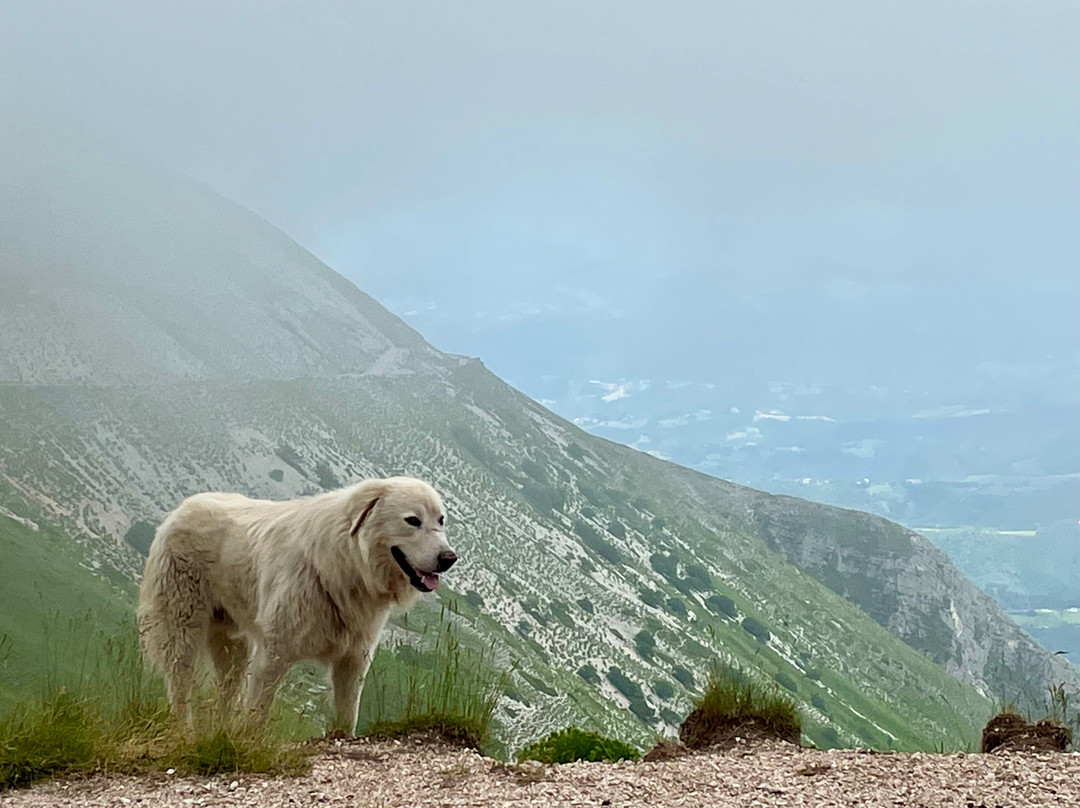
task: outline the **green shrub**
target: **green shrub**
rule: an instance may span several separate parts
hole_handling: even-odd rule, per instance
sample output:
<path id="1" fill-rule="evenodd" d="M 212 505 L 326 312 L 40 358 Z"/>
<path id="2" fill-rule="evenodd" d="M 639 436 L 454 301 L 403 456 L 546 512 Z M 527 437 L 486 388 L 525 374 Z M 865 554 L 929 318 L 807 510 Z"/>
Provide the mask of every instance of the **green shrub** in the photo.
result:
<path id="1" fill-rule="evenodd" d="M 681 599 L 672 597 L 674 598 L 667 599 L 666 604 L 669 612 L 680 617 L 686 617 L 688 613 L 687 607 Z"/>
<path id="2" fill-rule="evenodd" d="M 615 564 L 621 563 L 622 558 L 619 550 L 602 537 L 591 525 L 582 520 L 577 520 L 573 528 L 584 544 L 610 563 Z"/>
<path id="3" fill-rule="evenodd" d="M 296 748 L 286 748 L 275 742 L 270 732 L 249 728 L 220 728 L 198 736 L 184 747 L 182 758 L 186 771 L 205 776 L 220 774 L 248 773 L 269 774 L 301 771 L 306 767 L 302 755 Z"/>
<path id="4" fill-rule="evenodd" d="M 646 724 L 651 725 L 655 723 L 658 718 L 650 706 L 642 699 L 629 699 L 628 709 L 641 721 Z"/>
<path id="5" fill-rule="evenodd" d="M 316 466 L 316 474 L 318 478 L 319 484 L 323 489 L 332 490 L 341 487 L 341 483 L 333 472 L 329 465 L 324 461 L 319 461 Z"/>
<path id="6" fill-rule="evenodd" d="M 686 580 L 688 585 L 694 589 L 700 591 L 709 591 L 714 587 L 710 573 L 701 564 L 689 564 L 686 568 Z"/>
<path id="7" fill-rule="evenodd" d="M 127 544 L 138 552 L 145 558 L 148 554 L 150 546 L 153 540 L 155 533 L 155 526 L 149 522 L 141 521 L 136 521 L 129 527 L 124 536 L 124 540 Z"/>
<path id="8" fill-rule="evenodd" d="M 530 706 L 531 702 L 508 680 L 503 685 L 502 690 L 502 694 L 507 698 L 517 702 L 525 706 Z"/>
<path id="9" fill-rule="evenodd" d="M 798 693 L 798 684 L 786 671 L 780 671 L 774 675 L 774 679 L 780 686 L 793 693 Z"/>
<path id="10" fill-rule="evenodd" d="M 704 602 L 706 607 L 718 615 L 725 615 L 732 618 L 738 618 L 738 610 L 733 600 L 729 597 L 721 595 L 710 595 Z"/>
<path id="11" fill-rule="evenodd" d="M 657 696 L 664 700 L 669 700 L 673 698 L 675 694 L 675 688 L 670 682 L 663 680 L 659 680 L 654 685 L 653 689 Z"/>
<path id="12" fill-rule="evenodd" d="M 679 580 L 677 572 L 677 558 L 672 554 L 654 553 L 650 555 L 650 564 L 655 571 L 669 581 L 673 583 Z"/>
<path id="13" fill-rule="evenodd" d="M 643 691 L 637 683 L 630 679 L 617 667 L 613 667 L 608 671 L 607 678 L 625 697 L 632 701 L 644 701 L 644 696 Z"/>
<path id="14" fill-rule="evenodd" d="M 587 761 L 593 762 L 602 761 L 633 760 L 640 756 L 638 750 L 618 740 L 604 737 L 594 732 L 584 731 L 572 726 L 553 733 L 524 747 L 518 754 L 518 761 L 533 760 L 548 764 Z"/>
<path id="15" fill-rule="evenodd" d="M 543 513 L 550 511 L 560 511 L 565 507 L 566 497 L 563 491 L 553 486 L 540 483 L 530 480 L 524 484 L 521 490 L 521 494 L 534 508 Z"/>
<path id="16" fill-rule="evenodd" d="M 601 681 L 598 673 L 594 667 L 590 664 L 587 664 L 580 667 L 577 671 L 577 675 L 589 684 L 598 685 Z"/>
<path id="17" fill-rule="evenodd" d="M 645 630 L 641 630 L 635 637 L 635 647 L 638 654 L 646 661 L 652 661 L 655 650 L 656 643 L 652 634 Z"/>
<path id="18" fill-rule="evenodd" d="M 491 465 L 492 461 L 488 452 L 480 442 L 476 432 L 464 426 L 454 425 L 450 430 L 456 446 L 463 450 L 477 460 L 481 466 Z"/>
<path id="19" fill-rule="evenodd" d="M 593 605 L 591 601 L 585 598 L 583 598 L 576 601 L 578 606 L 584 611 L 590 614 L 594 614 L 595 610 Z"/>
<path id="20" fill-rule="evenodd" d="M 564 626 L 570 629 L 574 629 L 575 625 L 574 621 L 569 612 L 567 604 L 559 600 L 553 600 L 549 606 L 549 610 L 552 616 L 560 623 Z"/>
<path id="21" fill-rule="evenodd" d="M 642 602 L 646 605 L 654 608 L 658 608 L 662 607 L 664 600 L 662 594 L 654 590 L 643 588 L 639 590 L 639 596 Z"/>
<path id="22" fill-rule="evenodd" d="M 841 742 L 837 730 L 831 726 L 823 727 L 820 733 L 821 742 L 820 747 L 826 749 L 833 748 L 837 748 L 841 746 Z"/>
<path id="23" fill-rule="evenodd" d="M 295 449 L 287 444 L 282 444 L 275 450 L 275 454 L 284 462 L 296 471 L 303 477 L 307 476 L 301 464 L 302 461 Z"/>
<path id="24" fill-rule="evenodd" d="M 681 716 L 677 714 L 669 708 L 661 708 L 659 712 L 659 718 L 666 724 L 673 726 L 678 726 L 681 721 Z"/>
<path id="25" fill-rule="evenodd" d="M 542 484 L 548 484 L 548 476 L 543 466 L 530 459 L 525 459 L 521 464 L 522 470 L 530 477 L 534 480 Z"/>
<path id="26" fill-rule="evenodd" d="M 677 665 L 672 671 L 673 677 L 687 688 L 690 689 L 694 688 L 696 683 L 695 678 L 691 672 L 685 668 Z"/>
<path id="27" fill-rule="evenodd" d="M 540 625 L 546 627 L 549 621 L 547 617 L 541 609 L 538 599 L 534 597 L 527 597 L 522 602 L 523 609 Z"/>
<path id="28" fill-rule="evenodd" d="M 748 616 L 743 619 L 741 624 L 743 629 L 749 634 L 763 643 L 768 643 L 771 638 L 771 633 L 761 622 L 752 617 Z"/>

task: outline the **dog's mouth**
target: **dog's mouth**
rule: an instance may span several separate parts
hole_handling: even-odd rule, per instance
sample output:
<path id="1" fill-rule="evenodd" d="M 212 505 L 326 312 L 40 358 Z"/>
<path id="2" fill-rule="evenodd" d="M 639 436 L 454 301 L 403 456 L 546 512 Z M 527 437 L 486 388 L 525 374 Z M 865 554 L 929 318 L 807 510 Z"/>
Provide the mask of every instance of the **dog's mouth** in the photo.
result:
<path id="1" fill-rule="evenodd" d="M 398 546 L 392 546 L 391 554 L 414 588 L 422 592 L 430 592 L 435 590 L 439 583 L 439 574 L 432 572 L 426 572 L 415 569 L 408 561 L 405 555 Z"/>

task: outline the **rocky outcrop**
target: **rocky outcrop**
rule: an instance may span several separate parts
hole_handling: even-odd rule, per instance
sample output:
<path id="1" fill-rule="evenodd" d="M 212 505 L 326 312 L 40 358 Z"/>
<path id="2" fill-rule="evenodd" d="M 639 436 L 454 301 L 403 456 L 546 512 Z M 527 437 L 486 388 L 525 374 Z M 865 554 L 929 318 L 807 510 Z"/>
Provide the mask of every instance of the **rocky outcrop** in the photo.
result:
<path id="1" fill-rule="evenodd" d="M 979 590 L 954 567 L 945 554 L 920 535 L 877 516 L 810 503 L 790 497 L 757 494 L 747 503 L 744 516 L 748 529 L 756 533 L 777 552 L 839 594 L 854 603 L 900 639 L 988 695 L 1005 702 L 1021 705 L 1042 705 L 1050 685 L 1065 682 L 1072 688 L 1080 688 L 1080 672 L 1061 658 L 1050 655 L 1016 625 L 990 597 Z"/>

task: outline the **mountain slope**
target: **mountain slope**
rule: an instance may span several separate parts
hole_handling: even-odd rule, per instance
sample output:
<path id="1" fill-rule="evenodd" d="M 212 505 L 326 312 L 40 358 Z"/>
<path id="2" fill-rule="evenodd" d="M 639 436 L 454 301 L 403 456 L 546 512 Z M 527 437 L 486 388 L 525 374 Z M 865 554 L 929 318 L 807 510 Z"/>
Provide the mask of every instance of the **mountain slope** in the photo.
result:
<path id="1" fill-rule="evenodd" d="M 36 208 L 16 205 L 27 186 L 7 190 L 3 226 L 22 228 L 0 263 L 0 326 L 18 338 L 0 343 L 0 363 L 10 382 L 0 386 L 0 477 L 27 511 L 39 509 L 88 544 L 100 564 L 137 575 L 146 528 L 195 490 L 226 489 L 277 499 L 311 492 L 373 474 L 410 473 L 433 481 L 449 505 L 455 546 L 463 556 L 439 597 L 455 604 L 462 629 L 477 642 L 490 642 L 513 674 L 500 714 L 510 745 L 574 721 L 647 743 L 652 729 L 672 729 L 715 660 L 732 658 L 794 694 L 807 716 L 807 735 L 816 742 L 900 747 L 965 746 L 988 715 L 998 673 L 979 663 L 991 640 L 1014 649 L 1007 673 L 1052 661 L 998 611 L 987 611 L 984 636 L 964 635 L 978 617 L 918 605 L 926 589 L 953 588 L 955 610 L 985 608 L 945 561 L 907 578 L 908 560 L 865 571 L 874 584 L 865 592 L 832 579 L 829 564 L 794 557 L 791 537 L 813 534 L 816 547 L 844 549 L 849 536 L 870 537 L 898 529 L 883 520 L 751 491 L 586 435 L 498 380 L 477 361 L 442 354 L 264 222 L 198 189 L 181 189 L 133 174 L 114 187 L 112 173 L 52 171 Z M 46 239 L 44 211 L 62 209 L 89 217 Z M 885 628 L 948 664 L 955 639 L 967 650 L 954 658 L 955 679 Z M 418 616 L 432 618 L 438 603 L 427 602 Z M 417 641 L 401 624 L 396 640 Z"/>
<path id="2" fill-rule="evenodd" d="M 38 692 L 44 675 L 71 682 L 77 677 L 82 660 L 77 653 L 59 653 L 61 647 L 83 632 L 90 614 L 97 625 L 111 627 L 134 618 L 131 603 L 134 588 L 129 580 L 107 581 L 82 564 L 79 550 L 60 532 L 44 523 L 16 515 L 3 504 L 12 501 L 4 486 L 0 484 L 0 556 L 4 561 L 0 575 L 0 639 L 0 701 L 0 705 L 11 705 L 21 694 Z"/>
<path id="3" fill-rule="evenodd" d="M 516 726 L 528 737 L 559 723 L 588 719 L 573 702 L 592 688 L 648 719 L 661 714 L 672 725 L 713 660 L 729 654 L 794 689 L 818 719 L 819 741 L 916 746 L 933 739 L 961 744 L 988 707 L 980 698 L 809 576 L 801 575 L 756 537 L 727 527 L 724 511 L 713 514 L 719 482 L 705 478 L 687 502 L 662 463 L 600 444 L 597 450 L 524 399 L 509 414 L 488 396 L 465 393 L 474 370 L 468 363 L 449 379 L 457 407 L 448 408 L 443 380 L 370 378 L 227 384 L 194 383 L 137 389 L 19 388 L 23 406 L 11 407 L 13 389 L 0 391 L 0 403 L 12 432 L 4 436 L 4 469 L 22 468 L 20 484 L 64 503 L 57 515 L 88 535 L 102 535 L 101 558 L 134 572 L 139 559 L 119 540 L 139 518 L 151 522 L 187 492 L 216 487 L 282 498 L 369 474 L 405 472 L 431 479 L 447 499 L 460 564 L 446 581 L 478 608 L 461 610 L 475 631 L 491 637 L 519 671 Z M 742 627 L 749 617 L 769 633 L 764 643 Z M 520 415 L 544 417 L 531 428 L 513 420 Z M 568 452 L 557 466 L 549 461 L 562 442 Z M 604 729 L 630 730 L 604 716 Z M 625 494 L 618 478 L 639 481 Z"/>
<path id="4" fill-rule="evenodd" d="M 0 381 L 29 384 L 128 383 L 185 378 L 284 378 L 394 370 L 405 351 L 411 368 L 428 368 L 435 354 L 417 333 L 263 220 L 197 186 L 168 182 L 74 146 L 44 155 L 22 151 L 0 167 L 0 221 L 5 225 L 0 247 L 0 329 L 6 338 L 0 357 Z"/>

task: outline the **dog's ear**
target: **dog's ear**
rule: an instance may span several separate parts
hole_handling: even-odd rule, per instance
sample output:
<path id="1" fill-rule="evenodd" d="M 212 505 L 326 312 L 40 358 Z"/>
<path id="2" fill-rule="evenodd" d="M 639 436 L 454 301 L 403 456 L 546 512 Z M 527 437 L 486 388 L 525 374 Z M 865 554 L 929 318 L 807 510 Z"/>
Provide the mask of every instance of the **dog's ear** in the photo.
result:
<path id="1" fill-rule="evenodd" d="M 386 491 L 386 485 L 380 480 L 369 480 L 360 484 L 349 499 L 348 508 L 351 524 L 350 535 L 355 537 Z"/>

